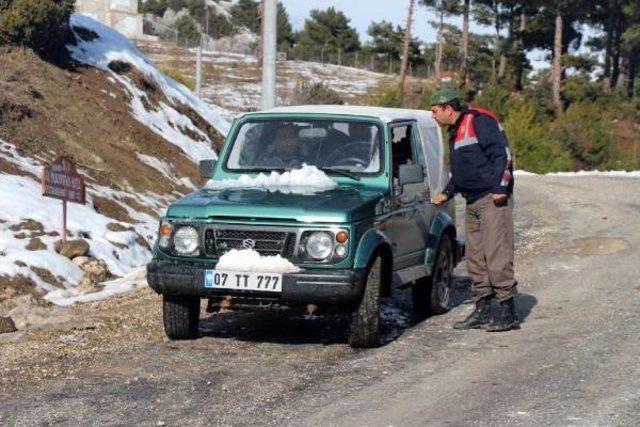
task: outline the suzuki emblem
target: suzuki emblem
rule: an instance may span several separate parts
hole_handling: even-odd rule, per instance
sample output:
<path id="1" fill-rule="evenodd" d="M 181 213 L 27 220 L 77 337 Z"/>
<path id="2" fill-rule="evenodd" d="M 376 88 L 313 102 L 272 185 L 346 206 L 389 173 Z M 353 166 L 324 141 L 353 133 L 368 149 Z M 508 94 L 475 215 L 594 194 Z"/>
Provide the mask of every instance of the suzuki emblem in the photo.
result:
<path id="1" fill-rule="evenodd" d="M 246 249 L 252 249 L 255 247 L 255 243 L 257 243 L 252 239 L 246 239 L 242 241 L 242 247 Z"/>

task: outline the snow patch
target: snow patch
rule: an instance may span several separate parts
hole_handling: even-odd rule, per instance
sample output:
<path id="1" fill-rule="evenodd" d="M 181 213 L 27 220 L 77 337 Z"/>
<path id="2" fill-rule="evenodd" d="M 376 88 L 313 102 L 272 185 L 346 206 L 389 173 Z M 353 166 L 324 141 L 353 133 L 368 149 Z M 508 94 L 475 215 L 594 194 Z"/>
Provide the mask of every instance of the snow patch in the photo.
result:
<path id="1" fill-rule="evenodd" d="M 77 303 L 81 303 L 102 300 L 146 286 L 146 267 L 141 267 L 133 270 L 123 278 L 118 279 L 102 283 L 104 288 L 97 292 L 80 295 L 76 288 L 56 290 L 48 293 L 45 297 L 48 301 L 60 306 L 68 306 Z"/>
<path id="2" fill-rule="evenodd" d="M 288 260 L 279 255 L 271 256 L 265 256 L 261 255 L 256 251 L 252 249 L 245 249 L 241 250 L 233 249 L 223 255 L 219 260 L 215 269 L 226 271 L 258 272 L 271 273 L 295 273 L 302 270 L 297 267 Z"/>
<path id="3" fill-rule="evenodd" d="M 569 177 L 576 177 L 595 176 L 604 177 L 627 178 L 640 178 L 640 171 L 615 171 L 617 170 L 601 171 L 596 170 L 594 171 L 560 172 L 556 172 L 544 174 L 538 174 L 522 170 L 513 171 L 515 176 L 546 176 Z"/>
<path id="4" fill-rule="evenodd" d="M 281 173 L 273 171 L 268 175 L 261 173 L 254 177 L 242 174 L 238 179 L 210 180 L 206 183 L 205 188 L 217 190 L 236 188 L 251 188 L 262 189 L 268 191 L 279 191 L 284 193 L 301 194 L 312 194 L 336 188 L 338 184 L 315 166 L 311 165 L 304 165 L 299 169 L 295 169 Z"/>
<path id="5" fill-rule="evenodd" d="M 183 185 L 191 189 L 195 190 L 196 186 L 192 183 L 190 179 L 187 177 L 178 178 L 174 173 L 171 166 L 166 162 L 158 158 L 140 153 L 136 153 L 137 158 L 141 161 L 159 172 L 164 175 L 171 180 L 181 185 Z"/>
<path id="6" fill-rule="evenodd" d="M 72 288 L 79 283 L 83 273 L 72 261 L 54 251 L 54 243 L 60 239 L 62 212 L 61 201 L 41 196 L 40 183 L 34 178 L 40 175 L 42 164 L 36 160 L 25 157 L 12 145 L 0 140 L 0 157 L 35 177 L 0 173 L 0 198 L 2 205 L 0 212 L 0 276 L 11 276 L 22 275 L 32 280 L 38 287 L 46 292 L 57 291 L 55 287 L 38 276 L 30 267 L 46 269 L 67 289 Z M 139 235 L 145 237 L 151 245 L 157 232 L 157 219 L 148 214 L 137 211 L 121 201 L 127 197 L 158 211 L 167 205 L 168 201 L 161 196 L 116 190 L 87 182 L 87 205 L 68 204 L 67 228 L 70 239 L 83 238 L 90 245 L 90 255 L 106 263 L 111 273 L 123 277 L 134 269 L 149 262 L 151 255 L 149 250 L 137 242 Z M 122 223 L 94 211 L 92 200 L 96 196 L 108 199 L 124 208 L 135 223 Z M 32 233 L 28 230 L 10 230 L 14 226 L 28 219 L 42 224 L 42 232 L 37 237 L 47 248 L 35 251 L 27 249 Z M 126 227 L 133 227 L 135 231 L 112 232 L 106 227 L 110 223 L 119 223 Z"/>

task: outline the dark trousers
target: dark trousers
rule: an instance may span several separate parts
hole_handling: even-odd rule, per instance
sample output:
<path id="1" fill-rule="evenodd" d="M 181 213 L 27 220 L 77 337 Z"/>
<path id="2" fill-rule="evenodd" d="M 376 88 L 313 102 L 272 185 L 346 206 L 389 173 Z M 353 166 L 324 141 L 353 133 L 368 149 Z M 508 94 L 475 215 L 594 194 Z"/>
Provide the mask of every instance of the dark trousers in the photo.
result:
<path id="1" fill-rule="evenodd" d="M 466 246 L 465 251 L 467 268 L 472 280 L 472 297 L 475 302 L 482 298 L 495 295 L 499 301 L 505 301 L 517 294 L 517 283 L 514 277 L 514 236 L 513 213 L 513 200 L 510 196 L 507 202 L 499 206 L 493 202 L 491 193 L 470 204 L 467 204 L 465 212 Z"/>

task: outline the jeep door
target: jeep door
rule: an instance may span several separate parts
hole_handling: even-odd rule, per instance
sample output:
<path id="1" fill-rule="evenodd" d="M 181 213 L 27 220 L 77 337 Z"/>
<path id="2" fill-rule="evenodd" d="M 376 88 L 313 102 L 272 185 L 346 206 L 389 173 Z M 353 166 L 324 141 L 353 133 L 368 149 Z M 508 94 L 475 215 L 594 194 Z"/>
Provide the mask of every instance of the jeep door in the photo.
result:
<path id="1" fill-rule="evenodd" d="M 428 214 L 426 205 L 429 200 L 428 182 L 426 176 L 423 182 L 400 186 L 398 182 L 400 165 L 409 164 L 424 164 L 423 159 L 422 146 L 415 121 L 395 122 L 390 127 L 393 196 L 393 211 L 386 224 L 386 231 L 392 246 L 394 271 L 418 265 L 424 265 L 428 234 L 426 217 Z"/>

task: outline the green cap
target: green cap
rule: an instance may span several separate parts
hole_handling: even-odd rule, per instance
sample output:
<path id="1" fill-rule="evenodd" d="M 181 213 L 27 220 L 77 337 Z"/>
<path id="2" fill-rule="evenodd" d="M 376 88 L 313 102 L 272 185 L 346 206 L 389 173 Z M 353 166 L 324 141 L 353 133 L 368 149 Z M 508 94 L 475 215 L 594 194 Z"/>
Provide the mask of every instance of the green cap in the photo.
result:
<path id="1" fill-rule="evenodd" d="M 443 88 L 436 91 L 430 96 L 429 100 L 429 104 L 432 105 L 445 104 L 459 98 L 458 92 L 454 89 L 447 88 Z"/>

